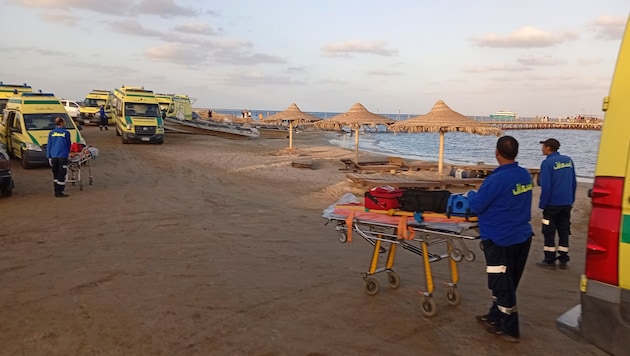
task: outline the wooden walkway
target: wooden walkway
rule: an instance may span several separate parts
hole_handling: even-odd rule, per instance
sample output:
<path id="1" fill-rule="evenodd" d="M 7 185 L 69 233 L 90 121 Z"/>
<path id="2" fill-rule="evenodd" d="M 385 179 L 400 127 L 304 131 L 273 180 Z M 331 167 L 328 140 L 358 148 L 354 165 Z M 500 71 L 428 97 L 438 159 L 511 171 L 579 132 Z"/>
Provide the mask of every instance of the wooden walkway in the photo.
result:
<path id="1" fill-rule="evenodd" d="M 467 178 L 457 179 L 449 176 L 442 179 L 421 179 L 402 175 L 380 174 L 371 174 L 347 173 L 346 177 L 355 184 L 368 189 L 379 186 L 391 186 L 397 188 L 417 188 L 431 190 L 440 190 L 453 188 L 467 190 L 474 189 L 478 189 L 484 179 L 478 178 Z"/>

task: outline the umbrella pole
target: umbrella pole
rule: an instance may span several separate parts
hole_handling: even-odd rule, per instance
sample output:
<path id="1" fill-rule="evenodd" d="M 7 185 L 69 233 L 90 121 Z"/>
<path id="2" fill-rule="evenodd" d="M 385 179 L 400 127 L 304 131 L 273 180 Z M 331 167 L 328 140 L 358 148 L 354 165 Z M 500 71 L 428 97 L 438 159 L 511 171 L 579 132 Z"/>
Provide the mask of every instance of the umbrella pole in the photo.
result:
<path id="1" fill-rule="evenodd" d="M 293 121 L 289 121 L 289 149 L 292 150 L 293 148 L 292 142 L 293 138 Z"/>
<path id="2" fill-rule="evenodd" d="M 358 127 L 355 131 L 355 162 L 358 163 L 359 143 L 359 131 Z"/>
<path id="3" fill-rule="evenodd" d="M 443 165 L 444 145 L 444 132 L 440 130 L 439 145 L 439 153 L 438 170 L 438 174 L 442 176 L 443 170 Z"/>

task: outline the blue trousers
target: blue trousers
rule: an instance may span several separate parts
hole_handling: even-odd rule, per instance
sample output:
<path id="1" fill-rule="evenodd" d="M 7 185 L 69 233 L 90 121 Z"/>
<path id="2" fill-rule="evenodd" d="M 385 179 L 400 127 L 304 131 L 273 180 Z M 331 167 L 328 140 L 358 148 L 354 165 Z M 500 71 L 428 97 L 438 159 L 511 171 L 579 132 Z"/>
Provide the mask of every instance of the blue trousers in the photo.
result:
<path id="1" fill-rule="evenodd" d="M 515 337 L 519 337 L 520 333 L 516 297 L 516 291 L 524 270 L 531 245 L 531 237 L 525 241 L 518 244 L 507 246 L 498 246 L 491 240 L 482 240 L 484 253 L 486 259 L 488 282 L 488 288 L 492 291 L 493 301 L 488 313 L 488 320 L 499 323 L 496 325 L 505 333 Z"/>
<path id="2" fill-rule="evenodd" d="M 65 187 L 65 183 L 67 172 L 68 162 L 68 158 L 59 157 L 51 159 L 52 167 L 53 178 L 54 190 L 56 196 L 64 192 Z"/>

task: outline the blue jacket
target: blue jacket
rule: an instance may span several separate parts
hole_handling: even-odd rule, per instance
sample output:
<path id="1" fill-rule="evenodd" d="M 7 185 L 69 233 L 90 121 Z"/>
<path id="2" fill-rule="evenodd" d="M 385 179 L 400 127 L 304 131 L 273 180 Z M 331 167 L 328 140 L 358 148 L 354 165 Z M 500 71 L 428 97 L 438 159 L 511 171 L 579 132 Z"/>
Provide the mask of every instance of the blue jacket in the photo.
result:
<path id="1" fill-rule="evenodd" d="M 104 107 L 101 106 L 100 111 L 99 109 L 99 114 L 101 118 L 105 118 L 106 117 L 106 113 L 105 112 Z"/>
<path id="2" fill-rule="evenodd" d="M 473 191 L 468 192 L 468 198 L 471 210 L 478 215 L 481 240 L 491 239 L 497 246 L 508 246 L 524 242 L 534 234 L 530 224 L 531 216 L 532 193 L 533 185 L 530 173 L 516 163 L 502 165 L 495 169 L 492 174 L 487 177 L 477 192 Z"/>
<path id="3" fill-rule="evenodd" d="M 67 129 L 60 127 L 56 127 L 55 129 L 51 130 L 48 137 L 48 141 L 46 149 L 47 158 L 68 158 L 70 150 L 71 142 L 70 133 Z"/>
<path id="4" fill-rule="evenodd" d="M 541 192 L 539 204 L 539 209 L 545 209 L 548 205 L 555 206 L 561 206 L 574 205 L 577 183 L 574 163 L 570 157 L 562 155 L 558 152 L 554 152 L 547 155 L 546 159 L 542 161 L 540 170 L 539 181 L 541 188 Z"/>

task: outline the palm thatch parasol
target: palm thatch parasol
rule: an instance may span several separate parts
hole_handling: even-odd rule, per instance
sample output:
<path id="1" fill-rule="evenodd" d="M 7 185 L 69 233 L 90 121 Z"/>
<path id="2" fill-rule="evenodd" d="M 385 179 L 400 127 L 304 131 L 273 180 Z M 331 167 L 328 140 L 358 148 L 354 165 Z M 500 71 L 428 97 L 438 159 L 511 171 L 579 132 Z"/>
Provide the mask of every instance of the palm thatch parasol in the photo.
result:
<path id="1" fill-rule="evenodd" d="M 396 121 L 383 116 L 369 112 L 364 106 L 359 103 L 355 103 L 347 112 L 332 117 L 328 119 L 316 122 L 315 126 L 322 129 L 332 131 L 341 131 L 343 127 L 348 127 L 355 130 L 355 162 L 358 162 L 358 143 L 359 131 L 362 127 L 367 126 L 374 127 L 378 125 L 388 125 Z"/>
<path id="2" fill-rule="evenodd" d="M 442 175 L 443 167 L 444 143 L 444 132 L 463 132 L 482 135 L 493 135 L 500 136 L 502 132 L 499 128 L 496 128 L 484 123 L 479 122 L 454 111 L 445 104 L 442 100 L 438 100 L 427 114 L 415 117 L 390 125 L 389 130 L 396 132 L 409 132 L 413 133 L 422 132 L 440 132 L 438 171 Z"/>
<path id="3" fill-rule="evenodd" d="M 294 102 L 285 110 L 269 116 L 260 122 L 264 123 L 280 125 L 284 121 L 289 121 L 289 149 L 293 149 L 293 129 L 294 125 L 302 123 L 309 123 L 318 121 L 322 120 L 322 118 L 306 113 L 302 112 L 298 106 Z"/>

